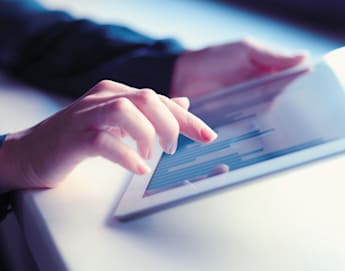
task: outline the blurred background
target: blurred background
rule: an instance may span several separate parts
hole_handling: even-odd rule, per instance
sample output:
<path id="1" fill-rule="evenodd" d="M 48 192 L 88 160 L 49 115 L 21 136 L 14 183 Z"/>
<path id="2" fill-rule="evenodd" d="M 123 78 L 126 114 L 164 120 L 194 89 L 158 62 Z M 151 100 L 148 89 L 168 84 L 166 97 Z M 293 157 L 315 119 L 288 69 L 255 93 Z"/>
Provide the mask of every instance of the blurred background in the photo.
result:
<path id="1" fill-rule="evenodd" d="M 343 16 L 345 9 L 345 1 L 333 0 L 326 1 L 320 0 L 212 0 L 103 0 L 38 0 L 43 4 L 52 8 L 64 9 L 79 17 L 88 17 L 103 23 L 121 23 L 157 37 L 175 37 L 189 48 L 197 48 L 216 43 L 221 43 L 239 39 L 250 36 L 278 49 L 287 51 L 304 50 L 309 50 L 314 59 L 328 51 L 344 45 L 344 36 L 342 24 L 345 20 Z"/>

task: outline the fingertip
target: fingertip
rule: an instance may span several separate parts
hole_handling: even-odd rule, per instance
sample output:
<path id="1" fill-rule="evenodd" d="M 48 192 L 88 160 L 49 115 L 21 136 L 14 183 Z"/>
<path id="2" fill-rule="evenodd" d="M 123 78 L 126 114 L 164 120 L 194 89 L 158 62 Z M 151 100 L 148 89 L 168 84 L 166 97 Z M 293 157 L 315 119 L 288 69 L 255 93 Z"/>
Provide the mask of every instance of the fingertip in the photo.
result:
<path id="1" fill-rule="evenodd" d="M 173 142 L 169 141 L 165 141 L 164 139 L 160 138 L 159 141 L 161 146 L 165 153 L 172 155 L 176 152 L 177 148 L 177 140 Z"/>
<path id="2" fill-rule="evenodd" d="M 293 53 L 281 53 L 275 52 L 268 50 L 263 50 L 261 51 L 254 51 L 251 57 L 252 64 L 257 68 L 261 70 L 267 70 L 269 71 L 279 69 L 277 70 L 285 69 L 301 64 L 308 56 L 308 52 L 305 50 Z"/>
<path id="3" fill-rule="evenodd" d="M 279 54 L 277 55 L 288 60 L 295 61 L 302 61 L 306 59 L 309 55 L 309 51 L 305 50 L 299 50 L 297 51 Z"/>
<path id="4" fill-rule="evenodd" d="M 137 168 L 135 173 L 139 175 L 142 175 L 147 174 L 151 172 L 151 168 L 143 161 L 141 159 L 138 163 Z"/>
<path id="5" fill-rule="evenodd" d="M 302 58 L 310 57 L 309 56 L 310 54 L 308 50 L 300 50 L 296 52 L 295 51 L 295 56 L 298 57 L 298 56 Z"/>
<path id="6" fill-rule="evenodd" d="M 287 56 L 287 59 L 291 59 L 291 63 L 294 64 L 298 64 L 306 60 L 307 57 L 308 59 L 309 53 L 306 51 L 301 51 L 293 55 L 289 56 Z"/>
<path id="7" fill-rule="evenodd" d="M 201 135 L 201 137 L 203 141 L 209 143 L 207 142 L 211 142 L 213 141 L 218 137 L 217 133 L 215 133 L 212 129 L 208 128 L 203 128 L 200 133 Z"/>
<path id="8" fill-rule="evenodd" d="M 138 152 L 141 157 L 142 158 L 146 160 L 150 160 L 153 156 L 153 152 L 152 147 L 147 144 L 147 142 L 143 142 L 145 143 L 137 143 L 137 148 Z"/>

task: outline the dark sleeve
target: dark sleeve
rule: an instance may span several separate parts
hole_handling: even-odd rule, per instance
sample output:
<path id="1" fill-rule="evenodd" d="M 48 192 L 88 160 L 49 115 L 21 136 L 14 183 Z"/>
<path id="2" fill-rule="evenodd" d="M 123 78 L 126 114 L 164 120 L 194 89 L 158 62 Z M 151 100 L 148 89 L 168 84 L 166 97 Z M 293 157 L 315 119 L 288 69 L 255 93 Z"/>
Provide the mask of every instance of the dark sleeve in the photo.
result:
<path id="1" fill-rule="evenodd" d="M 183 49 L 176 41 L 170 39 L 156 40 L 119 25 L 100 25 L 85 19 L 76 19 L 63 12 L 47 10 L 34 1 L 28 0 L 0 0 L 0 69 L 4 70 L 20 80 L 33 85 L 68 96 L 78 96 L 97 82 L 103 79 L 110 79 L 136 87 L 150 87 L 163 94 L 168 93 L 174 62 Z"/>
<path id="2" fill-rule="evenodd" d="M 0 222 L 5 219 L 7 215 L 12 209 L 11 205 L 12 197 L 12 193 L 10 192 L 3 193 L 3 191 L 0 191 Z M 4 135 L 0 135 L 0 148 L 1 148 L 6 138 L 6 137 L 5 133 Z"/>
<path id="3" fill-rule="evenodd" d="M 12 192 L 6 192 L 8 193 L 4 193 L 0 194 L 0 222 L 5 219 L 8 213 L 12 211 Z"/>

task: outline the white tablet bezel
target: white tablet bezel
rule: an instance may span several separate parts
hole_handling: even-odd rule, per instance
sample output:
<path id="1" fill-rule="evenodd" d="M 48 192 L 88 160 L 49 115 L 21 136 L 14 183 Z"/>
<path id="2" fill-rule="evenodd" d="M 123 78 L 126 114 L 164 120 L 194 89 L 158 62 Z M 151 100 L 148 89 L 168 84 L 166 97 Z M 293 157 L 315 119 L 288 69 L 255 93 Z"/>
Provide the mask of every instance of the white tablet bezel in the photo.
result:
<path id="1" fill-rule="evenodd" d="M 129 219 L 173 206 L 177 203 L 194 198 L 200 195 L 239 183 L 295 166 L 299 165 L 345 151 L 345 137 L 337 140 L 325 143 L 300 151 L 292 153 L 232 171 L 228 173 L 212 177 L 166 190 L 144 197 L 144 194 L 154 172 L 143 176 L 134 176 L 122 196 L 114 213 L 115 217 L 121 220 L 125 220 Z M 345 65 L 339 62 L 339 56 L 345 58 L 345 50 L 341 49 L 333 52 L 325 57 L 324 61 L 338 71 L 339 75 L 344 74 L 343 79 L 345 76 Z M 239 87 L 245 85 L 256 84 L 263 80 L 269 80 L 281 76 L 285 76 L 305 69 L 305 66 L 296 68 L 277 74 L 245 83 Z M 154 158 L 148 162 L 149 166 L 154 170 L 159 161 L 162 153 L 158 143 L 156 146 L 156 154 Z M 345 86 L 344 81 L 340 79 L 343 87 Z"/>

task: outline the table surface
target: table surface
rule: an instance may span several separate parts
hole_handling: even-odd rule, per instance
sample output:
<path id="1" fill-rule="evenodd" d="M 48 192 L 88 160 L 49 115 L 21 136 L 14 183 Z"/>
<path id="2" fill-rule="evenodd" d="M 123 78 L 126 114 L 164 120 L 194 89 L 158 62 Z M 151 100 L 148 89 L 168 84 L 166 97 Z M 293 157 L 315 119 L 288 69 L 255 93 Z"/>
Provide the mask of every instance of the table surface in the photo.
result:
<path id="1" fill-rule="evenodd" d="M 60 187 L 51 190 L 19 192 L 16 199 L 16 212 L 34 257 L 43 270 L 140 270 L 244 270 L 345 270 L 345 215 L 343 210 L 345 205 L 344 156 L 333 158 L 236 186 L 224 192 L 143 218 L 126 223 L 119 223 L 111 216 L 123 188 L 130 178 L 130 174 L 118 166 L 99 158 L 87 160 L 80 165 Z M 341 41 L 327 37 L 287 23 L 243 10 L 233 6 L 211 1 L 158 1 L 115 1 L 41 0 L 50 7 L 67 9 L 77 16 L 87 16 L 102 22 L 121 22 L 156 36 L 175 36 L 188 47 L 195 48 L 236 39 L 249 35 L 256 37 L 277 48 L 291 50 L 310 49 L 312 60 L 341 45 Z M 7 119 L 0 114 L 1 128 L 6 132 L 29 126 L 57 110 L 60 106 L 49 96 L 2 79 L 1 90 L 1 112 L 7 112 Z"/>

